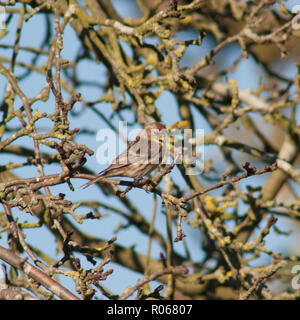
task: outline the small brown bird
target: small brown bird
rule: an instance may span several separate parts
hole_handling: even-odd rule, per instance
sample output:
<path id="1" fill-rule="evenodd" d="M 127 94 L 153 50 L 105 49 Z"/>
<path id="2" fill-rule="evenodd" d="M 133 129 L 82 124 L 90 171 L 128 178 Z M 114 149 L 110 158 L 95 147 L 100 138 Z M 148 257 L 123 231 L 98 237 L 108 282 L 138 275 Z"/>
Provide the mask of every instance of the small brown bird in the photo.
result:
<path id="1" fill-rule="evenodd" d="M 135 179 L 139 179 L 149 174 L 161 163 L 164 156 L 164 142 L 167 134 L 167 130 L 164 124 L 157 122 L 153 122 L 145 126 L 133 142 L 129 144 L 127 148 L 115 159 L 109 167 L 99 173 L 96 177 L 81 187 L 85 188 L 99 181 L 103 178 L 116 177 L 130 177 Z"/>

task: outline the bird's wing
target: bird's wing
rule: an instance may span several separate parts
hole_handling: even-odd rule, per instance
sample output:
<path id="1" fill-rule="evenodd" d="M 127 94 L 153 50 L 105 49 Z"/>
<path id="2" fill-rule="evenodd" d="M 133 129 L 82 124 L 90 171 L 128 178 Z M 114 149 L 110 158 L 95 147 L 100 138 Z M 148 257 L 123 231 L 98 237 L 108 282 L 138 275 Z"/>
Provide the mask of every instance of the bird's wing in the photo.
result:
<path id="1" fill-rule="evenodd" d="M 112 164 L 98 174 L 98 176 L 110 175 L 109 174 L 109 173 L 116 169 L 120 169 L 125 168 L 129 165 L 138 161 L 139 155 L 138 156 L 137 144 L 141 137 L 137 136 L 135 140 L 131 142 L 125 150 L 118 156 L 116 158 L 112 163 Z"/>

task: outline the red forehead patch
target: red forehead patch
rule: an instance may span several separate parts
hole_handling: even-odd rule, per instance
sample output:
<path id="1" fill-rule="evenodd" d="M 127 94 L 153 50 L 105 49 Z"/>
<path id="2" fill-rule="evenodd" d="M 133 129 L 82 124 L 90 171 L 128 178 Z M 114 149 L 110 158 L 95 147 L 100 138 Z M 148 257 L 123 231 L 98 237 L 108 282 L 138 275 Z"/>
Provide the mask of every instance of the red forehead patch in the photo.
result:
<path id="1" fill-rule="evenodd" d="M 156 124 L 159 131 L 164 130 L 162 129 L 166 129 L 165 125 L 162 124 L 157 122 Z"/>

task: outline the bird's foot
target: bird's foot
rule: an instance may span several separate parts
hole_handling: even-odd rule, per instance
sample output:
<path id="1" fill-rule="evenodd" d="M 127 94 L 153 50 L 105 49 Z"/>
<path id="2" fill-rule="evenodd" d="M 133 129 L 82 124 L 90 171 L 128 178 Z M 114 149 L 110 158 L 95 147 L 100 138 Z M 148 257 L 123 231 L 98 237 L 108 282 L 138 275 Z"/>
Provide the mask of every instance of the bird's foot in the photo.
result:
<path id="1" fill-rule="evenodd" d="M 133 186 L 139 186 L 141 184 L 142 178 L 136 179 L 136 177 L 133 181 Z"/>

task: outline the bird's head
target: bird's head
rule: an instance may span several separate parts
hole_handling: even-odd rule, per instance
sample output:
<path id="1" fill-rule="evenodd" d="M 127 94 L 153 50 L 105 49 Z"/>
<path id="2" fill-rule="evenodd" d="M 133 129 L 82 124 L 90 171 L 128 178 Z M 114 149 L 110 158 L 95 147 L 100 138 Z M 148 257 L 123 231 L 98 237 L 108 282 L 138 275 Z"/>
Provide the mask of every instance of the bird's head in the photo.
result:
<path id="1" fill-rule="evenodd" d="M 153 139 L 158 138 L 159 141 L 163 141 L 168 133 L 166 126 L 162 123 L 158 122 L 153 122 L 148 124 L 147 124 L 144 129 L 148 137 L 152 136 Z"/>

